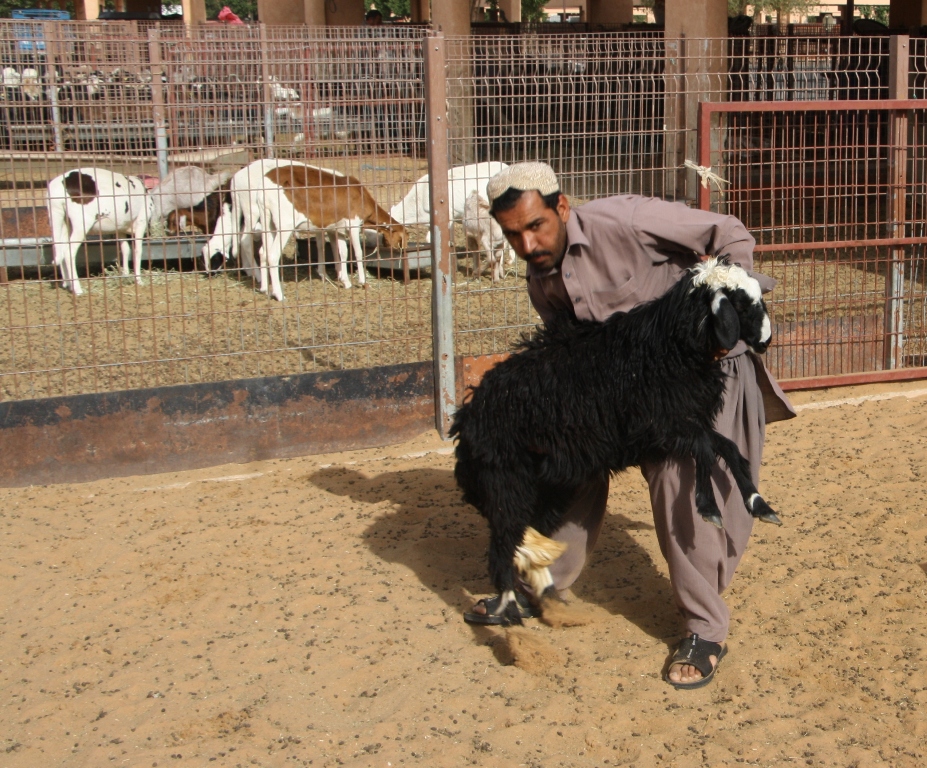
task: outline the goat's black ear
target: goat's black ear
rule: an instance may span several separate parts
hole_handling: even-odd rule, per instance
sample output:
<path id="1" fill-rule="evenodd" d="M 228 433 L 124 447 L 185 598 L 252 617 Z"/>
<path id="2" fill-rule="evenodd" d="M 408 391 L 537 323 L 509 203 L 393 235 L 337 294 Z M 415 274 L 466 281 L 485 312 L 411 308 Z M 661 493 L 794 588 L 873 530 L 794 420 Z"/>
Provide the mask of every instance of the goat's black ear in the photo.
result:
<path id="1" fill-rule="evenodd" d="M 740 323 L 737 312 L 729 299 L 722 294 L 717 294 L 712 303 L 713 323 L 713 331 L 717 345 L 721 349 L 731 350 L 735 346 L 740 336 Z"/>

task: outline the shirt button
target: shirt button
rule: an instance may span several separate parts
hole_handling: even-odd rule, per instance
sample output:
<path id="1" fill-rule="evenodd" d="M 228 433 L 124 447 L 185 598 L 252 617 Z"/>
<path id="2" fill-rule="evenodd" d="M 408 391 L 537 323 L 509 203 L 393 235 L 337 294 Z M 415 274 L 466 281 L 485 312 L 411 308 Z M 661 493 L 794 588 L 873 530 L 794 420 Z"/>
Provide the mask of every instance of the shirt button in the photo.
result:
<path id="1" fill-rule="evenodd" d="M 581 297 L 577 297 L 574 299 L 574 303 L 576 304 L 581 303 L 582 299 Z"/>
<path id="2" fill-rule="evenodd" d="M 570 272 L 566 272 L 564 276 L 565 278 L 569 278 L 571 277 L 571 273 Z"/>

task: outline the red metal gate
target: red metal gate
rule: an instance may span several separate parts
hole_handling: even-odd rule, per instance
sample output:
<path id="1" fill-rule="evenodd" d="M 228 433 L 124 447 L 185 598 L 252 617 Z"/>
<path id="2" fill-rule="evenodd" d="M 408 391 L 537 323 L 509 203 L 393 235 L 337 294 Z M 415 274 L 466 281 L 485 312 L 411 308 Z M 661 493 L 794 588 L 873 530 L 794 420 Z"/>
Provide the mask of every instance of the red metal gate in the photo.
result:
<path id="1" fill-rule="evenodd" d="M 858 383 L 864 381 L 922 377 L 927 349 L 927 325 L 924 321 L 927 176 L 924 169 L 927 117 L 927 100 L 876 100 L 700 103 L 699 117 L 699 161 L 703 177 L 698 207 L 726 212 L 741 218 L 757 239 L 756 267 L 780 281 L 769 305 L 776 327 L 776 343 L 766 362 L 779 378 L 805 387 L 810 383 Z"/>

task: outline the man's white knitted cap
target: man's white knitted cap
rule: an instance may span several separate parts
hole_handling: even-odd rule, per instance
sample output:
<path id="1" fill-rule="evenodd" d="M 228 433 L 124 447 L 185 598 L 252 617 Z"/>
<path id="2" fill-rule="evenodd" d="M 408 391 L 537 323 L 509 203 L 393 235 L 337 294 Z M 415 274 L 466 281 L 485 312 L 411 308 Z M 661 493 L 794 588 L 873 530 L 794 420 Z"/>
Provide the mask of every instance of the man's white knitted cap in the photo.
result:
<path id="1" fill-rule="evenodd" d="M 490 205 L 511 187 L 522 191 L 537 190 L 543 197 L 561 190 L 555 173 L 551 167 L 545 163 L 539 162 L 526 162 L 512 165 L 492 176 L 488 182 L 486 189 Z"/>

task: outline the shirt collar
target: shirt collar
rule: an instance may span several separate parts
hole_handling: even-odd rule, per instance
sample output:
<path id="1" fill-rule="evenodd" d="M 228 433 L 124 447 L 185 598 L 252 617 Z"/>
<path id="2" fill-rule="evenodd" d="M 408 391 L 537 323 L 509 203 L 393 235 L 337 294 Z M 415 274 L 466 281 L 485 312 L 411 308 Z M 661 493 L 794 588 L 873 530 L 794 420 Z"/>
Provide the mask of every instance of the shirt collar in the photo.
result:
<path id="1" fill-rule="evenodd" d="M 567 251 L 573 250 L 573 255 L 578 255 L 581 247 L 589 248 L 590 244 L 580 224 L 575 211 L 571 209 L 569 218 L 566 225 L 567 233 Z"/>

